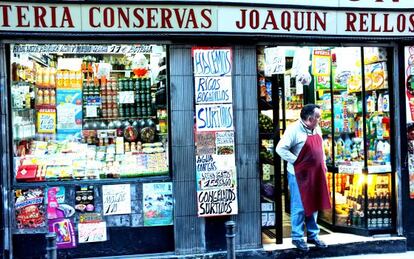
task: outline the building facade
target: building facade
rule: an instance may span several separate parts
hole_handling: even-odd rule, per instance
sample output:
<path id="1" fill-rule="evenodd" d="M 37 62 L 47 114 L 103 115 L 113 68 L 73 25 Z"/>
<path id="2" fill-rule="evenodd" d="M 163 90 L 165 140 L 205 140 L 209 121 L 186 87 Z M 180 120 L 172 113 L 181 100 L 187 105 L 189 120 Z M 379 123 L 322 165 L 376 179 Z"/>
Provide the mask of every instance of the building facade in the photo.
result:
<path id="1" fill-rule="evenodd" d="M 165 253 L 188 255 L 225 250 L 225 221 L 234 220 L 237 225 L 236 250 L 262 249 L 265 243 L 282 243 L 284 234 L 282 223 L 288 204 L 284 178 L 284 166 L 273 151 L 281 132 L 304 103 L 316 102 L 324 107 L 323 134 L 333 209 L 322 213 L 321 222 L 332 230 L 362 235 L 387 234 L 406 236 L 409 249 L 413 247 L 414 236 L 412 220 L 414 168 L 411 164 L 409 129 L 413 121 L 411 105 L 411 55 L 414 26 L 414 5 L 407 0 L 317 1 L 309 5 L 293 0 L 287 6 L 281 1 L 263 1 L 252 4 L 246 1 L 162 1 L 45 1 L 39 2 L 11 1 L 0 4 L 0 74 L 1 134 L 2 238 L 3 256 L 21 258 L 44 255 L 45 233 L 56 232 L 60 257 L 75 257 Z"/>

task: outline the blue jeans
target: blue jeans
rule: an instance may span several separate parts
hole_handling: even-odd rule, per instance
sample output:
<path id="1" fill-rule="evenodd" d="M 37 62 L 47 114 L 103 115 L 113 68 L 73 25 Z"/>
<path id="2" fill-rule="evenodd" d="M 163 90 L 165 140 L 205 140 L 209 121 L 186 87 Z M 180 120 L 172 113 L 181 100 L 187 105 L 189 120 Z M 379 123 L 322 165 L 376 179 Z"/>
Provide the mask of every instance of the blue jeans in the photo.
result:
<path id="1" fill-rule="evenodd" d="M 290 192 L 290 197 L 291 211 L 290 215 L 291 219 L 291 234 L 292 240 L 298 240 L 303 238 L 304 234 L 304 227 L 306 223 L 307 235 L 307 239 L 314 239 L 318 237 L 320 230 L 317 224 L 317 220 L 318 212 L 314 212 L 311 216 L 305 217 L 304 209 L 302 203 L 298 185 L 296 180 L 296 176 L 288 172 L 288 180 Z"/>

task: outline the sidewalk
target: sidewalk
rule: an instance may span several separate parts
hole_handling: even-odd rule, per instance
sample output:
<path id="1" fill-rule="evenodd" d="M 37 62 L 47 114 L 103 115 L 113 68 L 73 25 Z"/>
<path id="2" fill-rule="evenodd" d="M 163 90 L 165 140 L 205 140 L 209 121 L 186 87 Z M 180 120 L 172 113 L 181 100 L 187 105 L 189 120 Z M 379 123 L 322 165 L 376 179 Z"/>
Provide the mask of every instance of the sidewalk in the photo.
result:
<path id="1" fill-rule="evenodd" d="M 245 259 L 272 258 L 284 259 L 301 258 L 333 258 L 348 259 L 371 258 L 375 259 L 396 258 L 404 258 L 402 259 L 414 258 L 414 252 L 406 252 L 406 238 L 386 235 L 365 237 L 351 234 L 339 233 L 331 233 L 319 237 L 329 245 L 327 249 L 318 249 L 310 244 L 310 252 L 301 252 L 292 245 L 290 238 L 284 238 L 283 243 L 278 245 L 274 244 L 264 245 L 262 249 L 256 249 L 243 251 L 237 250 L 236 257 Z M 147 259 L 174 258 L 187 258 L 208 259 L 217 258 L 222 259 L 226 258 L 226 251 L 189 255 L 176 255 L 172 253 L 151 255 L 137 255 L 121 256 L 101 257 L 98 259 L 112 259 L 116 258 L 123 259 L 139 259 L 143 258 Z"/>
<path id="2" fill-rule="evenodd" d="M 379 254 L 375 254 L 357 255 L 351 256 L 331 257 L 322 257 L 320 258 L 331 259 L 372 259 L 370 258 L 377 259 L 397 259 L 395 258 L 402 259 L 410 259 L 414 258 L 414 251 L 407 251 L 409 252 L 401 253 Z"/>

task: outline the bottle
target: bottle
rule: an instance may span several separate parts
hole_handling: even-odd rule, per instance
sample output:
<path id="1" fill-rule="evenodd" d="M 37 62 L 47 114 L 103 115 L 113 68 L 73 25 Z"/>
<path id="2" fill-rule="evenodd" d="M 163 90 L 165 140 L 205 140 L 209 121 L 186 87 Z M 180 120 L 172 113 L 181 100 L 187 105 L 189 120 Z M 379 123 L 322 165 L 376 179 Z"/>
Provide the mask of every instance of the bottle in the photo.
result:
<path id="1" fill-rule="evenodd" d="M 389 127 L 390 121 L 389 117 L 384 116 L 381 123 L 383 128 L 383 136 L 385 139 L 389 138 L 390 134 L 390 129 Z"/>
<path id="2" fill-rule="evenodd" d="M 368 159 L 372 164 L 372 161 L 374 161 L 376 157 L 376 150 L 375 145 L 376 147 L 374 139 L 371 139 L 370 142 L 368 153 Z"/>
<path id="3" fill-rule="evenodd" d="M 44 104 L 43 99 L 43 91 L 42 89 L 38 89 L 37 91 L 36 98 L 36 105 L 42 105 Z"/>
<path id="4" fill-rule="evenodd" d="M 56 73 L 56 87 L 59 88 L 63 87 L 63 72 L 60 70 L 59 69 Z"/>
<path id="5" fill-rule="evenodd" d="M 50 94 L 50 105 L 56 105 L 56 94 L 54 89 L 51 89 Z"/>
<path id="6" fill-rule="evenodd" d="M 382 107 L 383 112 L 389 112 L 389 95 L 387 92 L 385 95 L 384 93 L 383 102 L 383 109 Z"/>
<path id="7" fill-rule="evenodd" d="M 352 141 L 349 137 L 348 135 L 345 136 L 344 149 L 344 156 L 345 160 L 350 161 L 351 159 L 352 146 L 353 142 Z"/>
<path id="8" fill-rule="evenodd" d="M 43 104 L 48 105 L 50 104 L 50 100 L 49 91 L 48 89 L 45 89 L 43 93 Z"/>
<path id="9" fill-rule="evenodd" d="M 39 67 L 38 69 L 37 67 L 36 74 L 36 85 L 39 86 L 43 86 L 43 68 Z"/>
<path id="10" fill-rule="evenodd" d="M 65 70 L 63 71 L 62 72 L 62 80 L 61 78 L 62 83 L 58 85 L 60 85 L 60 87 L 64 88 L 68 88 L 70 83 L 69 74 L 70 73 L 66 70 Z"/>
<path id="11" fill-rule="evenodd" d="M 380 114 L 383 113 L 383 107 L 384 109 L 383 104 L 383 96 L 381 92 L 378 96 L 378 109 L 377 109 Z"/>
<path id="12" fill-rule="evenodd" d="M 54 87 L 53 88 L 56 86 L 56 79 L 55 81 L 56 73 L 56 69 L 53 67 L 50 68 L 49 77 L 49 83 L 50 87 Z"/>
<path id="13" fill-rule="evenodd" d="M 370 219 L 371 217 L 371 228 L 377 228 L 377 210 L 375 209 L 374 208 L 371 212 Z"/>
<path id="14" fill-rule="evenodd" d="M 354 215 L 353 210 L 351 207 L 349 210 L 347 221 L 347 226 L 352 226 L 353 224 L 353 213 Z"/>
<path id="15" fill-rule="evenodd" d="M 75 77 L 76 75 L 76 88 L 80 88 L 82 85 L 82 73 L 81 71 L 77 71 Z"/>
<path id="16" fill-rule="evenodd" d="M 49 73 L 49 71 L 50 73 L 49 68 L 44 68 L 43 71 L 43 80 L 42 78 L 43 83 L 42 85 L 46 87 L 49 87 L 50 86 L 49 81 L 50 83 L 49 79 L 50 81 Z"/>
<path id="17" fill-rule="evenodd" d="M 390 149 L 391 147 L 388 141 L 387 140 L 383 142 L 383 158 L 385 163 L 389 163 L 391 158 L 390 157 Z"/>
<path id="18" fill-rule="evenodd" d="M 336 151 L 335 157 L 336 161 L 342 161 L 343 159 L 344 146 L 344 142 L 340 136 L 336 141 L 335 144 L 335 153 Z"/>
<path id="19" fill-rule="evenodd" d="M 383 125 L 382 120 L 383 122 L 383 118 L 382 116 L 378 116 L 377 119 L 376 127 L 376 131 L 377 139 L 383 139 Z"/>
<path id="20" fill-rule="evenodd" d="M 25 107 L 26 109 L 30 109 L 32 108 L 31 105 L 31 96 L 29 90 L 25 95 Z"/>

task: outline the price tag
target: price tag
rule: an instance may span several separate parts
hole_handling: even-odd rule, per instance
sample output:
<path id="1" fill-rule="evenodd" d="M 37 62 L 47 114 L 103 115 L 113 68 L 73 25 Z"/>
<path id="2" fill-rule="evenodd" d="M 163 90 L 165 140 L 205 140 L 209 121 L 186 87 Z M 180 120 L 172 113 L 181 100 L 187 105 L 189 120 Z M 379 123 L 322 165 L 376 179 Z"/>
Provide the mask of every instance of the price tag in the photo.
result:
<path id="1" fill-rule="evenodd" d="M 128 78 L 130 77 L 131 71 L 125 71 L 125 77 Z"/>
<path id="2" fill-rule="evenodd" d="M 121 91 L 119 92 L 118 93 L 118 97 L 119 103 L 124 104 L 129 104 L 134 103 L 134 92 L 132 91 Z"/>
<path id="3" fill-rule="evenodd" d="M 338 168 L 338 173 L 349 174 L 361 174 L 362 172 L 362 167 L 358 165 L 339 165 Z"/>
<path id="4" fill-rule="evenodd" d="M 37 115 L 37 127 L 38 133 L 54 133 L 56 128 L 56 113 L 54 112 L 43 111 L 39 111 Z"/>
<path id="5" fill-rule="evenodd" d="M 86 109 L 86 117 L 97 117 L 97 110 L 98 106 L 93 105 L 90 105 L 85 107 Z"/>

